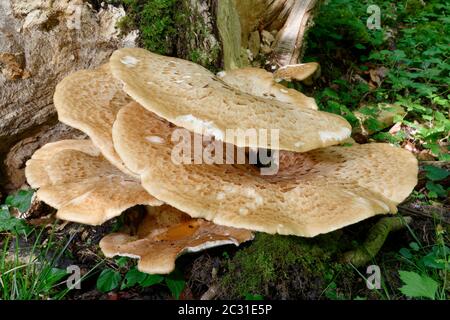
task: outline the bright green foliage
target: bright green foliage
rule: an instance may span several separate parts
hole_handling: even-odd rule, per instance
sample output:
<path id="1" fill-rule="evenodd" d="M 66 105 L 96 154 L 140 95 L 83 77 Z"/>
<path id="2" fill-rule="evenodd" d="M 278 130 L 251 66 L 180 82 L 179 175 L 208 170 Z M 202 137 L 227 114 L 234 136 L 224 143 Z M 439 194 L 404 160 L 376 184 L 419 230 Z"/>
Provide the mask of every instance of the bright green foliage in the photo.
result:
<path id="1" fill-rule="evenodd" d="M 448 274 L 450 262 L 450 249 L 446 244 L 448 240 L 445 230 L 439 225 L 436 226 L 436 241 L 434 245 L 430 247 L 425 247 L 416 242 L 411 242 L 408 248 L 401 248 L 399 251 L 399 260 L 401 263 L 401 268 L 405 270 L 399 270 L 399 275 L 404 285 L 399 288 L 400 292 L 406 296 L 412 298 L 418 298 L 423 297 L 431 299 L 446 299 L 448 291 Z"/>
<path id="2" fill-rule="evenodd" d="M 11 232 L 15 234 L 20 234 L 25 235 L 29 233 L 32 228 L 28 226 L 24 220 L 16 218 L 10 214 L 12 209 L 17 209 L 21 213 L 26 212 L 30 207 L 32 198 L 34 194 L 34 189 L 29 189 L 27 190 L 20 190 L 16 193 L 8 196 L 5 200 L 5 204 L 0 205 L 0 232 Z"/>
<path id="3" fill-rule="evenodd" d="M 142 46 L 151 51 L 166 55 L 172 55 L 174 50 L 172 40 L 177 32 L 177 17 L 174 16 L 174 9 L 177 4 L 177 0 L 147 0 L 143 1 L 137 0 L 110 0 L 109 3 L 116 4 L 123 4 L 127 11 L 127 16 L 119 22 L 119 26 L 122 30 L 127 31 L 133 29 L 139 29 L 141 34 Z"/>
<path id="4" fill-rule="evenodd" d="M 11 232 L 15 234 L 28 234 L 31 229 L 23 220 L 19 219 L 16 218 L 10 215 L 10 213 L 9 209 L 7 205 L 1 205 L 0 208 L 0 232 Z"/>
<path id="5" fill-rule="evenodd" d="M 183 290 L 185 286 L 185 281 L 181 272 L 177 270 L 175 270 L 175 271 L 168 275 L 165 279 L 166 284 L 171 292 L 173 297 L 176 299 L 179 299 L 180 295 Z"/>
<path id="6" fill-rule="evenodd" d="M 430 180 L 426 184 L 426 188 L 428 192 L 427 195 L 431 199 L 440 197 L 445 198 L 448 196 L 450 188 L 445 189 L 444 186 L 437 182 L 446 179 L 450 175 L 449 171 L 445 169 L 432 166 L 425 166 L 424 168 L 426 173 L 426 177 Z"/>
<path id="7" fill-rule="evenodd" d="M 431 180 L 434 181 L 438 181 L 442 180 L 446 178 L 450 175 L 450 173 L 448 170 L 432 166 L 425 166 L 424 168 L 426 172 L 426 177 Z"/>
<path id="8" fill-rule="evenodd" d="M 450 45 L 450 25 L 449 21 L 450 3 L 439 0 L 432 0 L 424 2 L 415 0 L 389 1 L 381 1 L 374 3 L 381 7 L 381 30 L 370 30 L 365 26 L 370 14 L 365 11 L 372 1 L 348 0 L 330 0 L 323 5 L 309 36 L 308 43 L 309 47 L 304 60 L 316 60 L 321 63 L 324 75 L 332 82 L 315 95 L 321 109 L 343 115 L 353 126 L 357 122 L 352 112 L 356 107 L 367 104 L 388 103 L 397 103 L 406 109 L 407 115 L 394 119 L 413 129 L 412 137 L 415 143 L 429 150 L 440 160 L 450 160 L 449 148 L 441 145 L 449 139 L 450 125 L 449 115 L 450 97 L 448 86 L 450 82 Z M 369 88 L 367 83 L 370 78 L 369 71 L 380 70 L 381 67 L 385 76 L 376 88 Z M 378 140 L 399 143 L 407 138 L 405 134 L 392 135 L 385 132 L 372 136 Z M 372 129 L 376 129 L 376 122 L 371 122 Z"/>
<path id="9" fill-rule="evenodd" d="M 179 299 L 181 293 L 184 289 L 185 285 L 185 281 L 183 278 L 183 274 L 177 270 L 168 275 L 147 274 L 139 271 L 136 266 L 134 266 L 128 269 L 128 265 L 131 263 L 128 258 L 122 257 L 115 260 L 119 269 L 105 268 L 100 274 L 97 280 L 97 289 L 102 292 L 109 292 L 117 289 L 124 290 L 138 286 L 142 288 L 153 286 L 164 282 L 174 298 Z"/>
<path id="10" fill-rule="evenodd" d="M 430 299 L 434 299 L 438 288 L 438 283 L 428 276 L 420 275 L 415 272 L 399 271 L 400 277 L 404 284 L 399 290 L 406 296 L 412 298 L 416 298 L 425 297 Z"/>
<path id="11" fill-rule="evenodd" d="M 119 285 L 122 277 L 120 273 L 117 271 L 108 268 L 103 270 L 97 280 L 97 289 L 102 292 L 108 292 L 118 288 Z"/>
<path id="12" fill-rule="evenodd" d="M 20 190 L 16 193 L 12 195 L 9 195 L 6 199 L 4 203 L 10 207 L 16 208 L 22 213 L 26 212 L 30 207 L 32 198 L 35 192 L 32 188 L 27 190 Z"/>

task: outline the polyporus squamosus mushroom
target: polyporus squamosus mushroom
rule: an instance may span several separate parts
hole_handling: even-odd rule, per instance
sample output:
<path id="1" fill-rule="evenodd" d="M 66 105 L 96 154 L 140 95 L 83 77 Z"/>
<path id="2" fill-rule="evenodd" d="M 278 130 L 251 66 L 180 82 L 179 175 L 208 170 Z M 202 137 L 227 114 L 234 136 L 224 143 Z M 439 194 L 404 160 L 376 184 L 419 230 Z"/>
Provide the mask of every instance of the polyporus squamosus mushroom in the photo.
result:
<path id="1" fill-rule="evenodd" d="M 37 197 L 58 210 L 57 216 L 62 219 L 92 225 L 99 225 L 112 218 L 118 216 L 125 210 L 138 204 L 147 205 L 159 205 L 163 204 L 145 191 L 138 180 L 127 175 L 115 167 L 103 157 L 90 140 L 65 140 L 48 144 L 36 151 L 26 165 L 26 176 L 31 187 L 38 188 Z"/>
<path id="2" fill-rule="evenodd" d="M 178 126 L 183 127 L 193 132 L 212 136 L 227 143 L 235 144 L 239 147 L 274 148 L 268 139 L 248 140 L 235 140 L 233 135 L 226 134 L 227 130 L 248 129 L 279 130 L 279 149 L 300 152 L 304 152 L 314 149 L 334 145 L 348 138 L 351 133 L 351 126 L 345 119 L 334 114 L 296 106 L 247 94 L 228 85 L 206 69 L 189 61 L 161 56 L 140 48 L 126 48 L 115 51 L 110 60 L 110 65 L 113 76 L 123 82 L 125 91 L 136 101 L 148 110 Z"/>
<path id="3" fill-rule="evenodd" d="M 67 77 L 57 86 L 54 98 L 60 120 L 88 134 L 92 140 L 66 140 L 48 144 L 37 151 L 27 163 L 26 170 L 27 180 L 32 187 L 39 189 L 37 193 L 39 199 L 58 209 L 57 217 L 66 220 L 85 224 L 98 225 L 121 214 L 125 210 L 136 205 L 159 206 L 164 204 L 146 192 L 140 184 L 139 177 L 128 169 L 115 151 L 112 141 L 112 125 L 120 108 L 132 101 L 120 87 L 119 82 L 112 77 L 107 64 L 93 70 L 81 70 Z M 178 216 L 182 215 L 184 220 L 189 221 L 190 225 L 202 227 L 192 237 L 202 236 L 201 242 L 189 238 L 189 233 L 184 235 L 183 239 L 188 249 L 190 243 L 197 243 L 198 250 L 229 243 L 238 243 L 249 240 L 253 237 L 252 231 L 216 226 L 212 223 L 189 218 L 179 211 Z M 176 209 L 168 209 L 166 205 L 160 215 L 167 213 L 167 217 L 158 217 L 158 223 L 165 221 L 165 227 L 173 234 L 170 224 L 179 225 L 181 222 L 174 213 Z M 217 241 L 204 240 L 208 236 L 215 237 Z M 226 237 L 220 241 L 220 237 L 228 233 L 234 235 Z M 152 207 L 147 207 L 154 212 L 161 212 Z M 173 263 L 181 251 L 173 256 Z M 158 269 L 163 273 L 163 269 Z"/>
<path id="4" fill-rule="evenodd" d="M 139 49 L 120 49 L 112 57 L 110 63 L 95 70 L 78 72 L 62 81 L 55 94 L 55 104 L 62 121 L 87 133 L 92 140 L 70 140 L 49 144 L 37 151 L 27 163 L 26 175 L 31 187 L 39 188 L 38 197 L 58 209 L 58 218 L 89 224 L 100 224 L 137 204 L 151 205 L 149 216 L 141 226 L 137 235 L 113 234 L 103 238 L 101 245 L 106 255 L 127 255 L 141 258 L 140 269 L 146 272 L 166 273 L 172 270 L 177 256 L 183 252 L 228 243 L 238 244 L 252 238 L 252 231 L 309 236 L 332 231 L 380 213 L 396 212 L 396 205 L 408 196 L 417 181 L 417 161 L 409 152 L 383 144 L 355 145 L 351 147 L 333 147 L 350 136 L 350 126 L 342 117 L 315 110 L 312 105 L 295 98 L 293 93 L 267 98 L 263 94 L 277 87 L 267 74 L 255 77 L 265 88 L 246 86 L 234 88 L 198 65 L 178 59 L 164 57 Z M 222 141 L 225 129 L 280 129 L 281 145 L 235 143 L 235 147 L 277 148 L 282 150 L 277 174 L 263 177 L 253 165 L 208 164 L 190 165 L 172 163 L 171 153 L 174 146 L 170 136 L 179 125 L 190 130 L 189 136 L 201 134 L 213 135 Z M 239 76 L 243 71 L 236 71 L 236 79 L 248 79 L 249 75 Z M 225 140 L 218 143 L 228 146 L 234 142 Z M 296 99 L 295 105 L 283 99 Z M 223 80 L 236 81 L 232 77 Z M 163 201 L 168 204 L 159 208 Z"/>
<path id="5" fill-rule="evenodd" d="M 220 79 L 229 85 L 248 94 L 268 99 L 292 104 L 296 106 L 317 110 L 318 107 L 314 99 L 306 96 L 300 92 L 294 89 L 290 89 L 276 82 L 275 81 L 272 73 L 260 68 L 247 67 L 247 68 L 236 69 L 228 71 L 223 71 L 217 74 Z"/>
<path id="6" fill-rule="evenodd" d="M 253 233 L 248 230 L 220 226 L 201 219 L 192 219 L 187 214 L 167 205 L 159 207 L 149 207 L 147 215 L 139 226 L 136 235 L 131 235 L 124 233 L 114 233 L 103 238 L 100 242 L 100 247 L 106 257 L 123 256 L 138 258 L 138 269 L 143 272 L 154 274 L 164 274 L 172 272 L 175 268 L 175 260 L 181 255 L 188 252 L 197 252 L 210 248 L 230 244 L 238 245 L 242 243 L 253 239 Z"/>
<path id="7" fill-rule="evenodd" d="M 303 81 L 309 83 L 310 78 L 320 73 L 320 65 L 314 61 L 309 63 L 305 63 L 292 65 L 287 65 L 282 67 L 275 71 L 273 75 L 274 79 L 278 82 L 283 81 Z"/>
<path id="8" fill-rule="evenodd" d="M 384 144 L 370 144 L 347 147 L 330 147 L 303 153 L 282 153 L 278 174 L 270 176 L 262 176 L 257 168 L 251 165 L 175 164 L 171 158 L 175 144 L 170 138 L 177 127 L 147 111 L 137 103 L 133 102 L 120 110 L 113 128 L 113 139 L 115 148 L 127 167 L 141 176 L 142 185 L 152 195 L 194 217 L 207 219 L 217 224 L 271 233 L 290 234 L 309 237 L 335 230 L 381 213 L 396 212 L 396 205 L 407 197 L 417 182 L 417 160 L 410 152 Z M 148 136 L 157 136 L 161 139 L 156 143 L 149 141 Z"/>
<path id="9" fill-rule="evenodd" d="M 57 111 L 59 120 L 68 125 L 86 133 L 109 161 L 122 171 L 129 175 L 136 176 L 126 168 L 119 157 L 116 153 L 113 146 L 111 134 L 111 129 L 117 113 L 120 108 L 130 102 L 131 100 L 121 88 L 120 84 L 111 75 L 108 64 L 106 64 L 94 70 L 82 70 L 74 73 L 65 78 L 57 85 L 54 96 L 54 104 Z"/>

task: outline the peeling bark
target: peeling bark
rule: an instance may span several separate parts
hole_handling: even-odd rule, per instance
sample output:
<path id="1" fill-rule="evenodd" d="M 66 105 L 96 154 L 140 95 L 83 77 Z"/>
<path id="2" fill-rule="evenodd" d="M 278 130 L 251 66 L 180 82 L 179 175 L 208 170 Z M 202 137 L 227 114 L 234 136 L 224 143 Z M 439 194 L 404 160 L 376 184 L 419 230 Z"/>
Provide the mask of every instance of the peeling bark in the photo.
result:
<path id="1" fill-rule="evenodd" d="M 56 111 L 53 105 L 53 95 L 56 84 L 66 75 L 80 69 L 95 67 L 103 63 L 116 48 L 134 44 L 133 36 L 122 36 L 115 26 L 119 18 L 125 14 L 122 8 L 104 7 L 97 12 L 88 4 L 79 0 L 0 0 L 0 169 L 2 173 L 0 179 L 0 189 L 13 188 L 20 184 L 16 170 L 24 164 L 17 164 L 17 159 L 27 160 L 24 151 L 31 152 L 36 148 L 25 148 L 26 142 L 20 148 L 21 142 L 38 135 L 43 135 L 54 127 L 57 121 Z"/>
<path id="2" fill-rule="evenodd" d="M 284 25 L 278 34 L 275 43 L 273 60 L 279 66 L 281 66 L 299 63 L 299 59 L 302 54 L 302 50 L 304 50 L 304 40 L 306 32 L 309 26 L 311 16 L 315 7 L 319 0 L 303 0 L 301 1 L 295 1 L 291 9 Z"/>

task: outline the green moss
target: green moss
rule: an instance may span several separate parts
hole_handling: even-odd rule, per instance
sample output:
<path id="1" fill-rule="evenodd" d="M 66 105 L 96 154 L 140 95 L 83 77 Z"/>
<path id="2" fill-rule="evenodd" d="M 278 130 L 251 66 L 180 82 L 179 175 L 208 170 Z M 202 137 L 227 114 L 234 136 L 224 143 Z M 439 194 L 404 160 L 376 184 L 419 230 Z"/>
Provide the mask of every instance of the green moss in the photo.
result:
<path id="1" fill-rule="evenodd" d="M 216 39 L 212 25 L 198 8 L 194 8 L 189 0 L 114 0 L 109 0 L 109 3 L 116 5 L 122 5 L 126 8 L 127 15 L 119 21 L 118 26 L 123 34 L 138 29 L 140 33 L 140 46 L 156 53 L 188 59 L 205 67 L 214 72 L 218 70 L 220 63 L 221 45 Z"/>
<path id="2" fill-rule="evenodd" d="M 109 0 L 108 3 L 115 5 L 123 5 L 128 15 L 119 21 L 118 26 L 124 33 L 137 28 L 140 32 L 140 40 L 143 47 L 151 51 L 162 54 L 169 55 L 173 54 L 175 45 L 173 40 L 176 36 L 177 32 L 177 27 L 175 15 L 177 0 Z"/>
<path id="3" fill-rule="evenodd" d="M 243 297 L 247 294 L 259 294 L 282 298 L 305 298 L 301 292 L 308 292 L 308 295 L 319 296 L 334 277 L 346 267 L 336 262 L 337 253 L 341 250 L 339 246 L 339 233 L 332 234 L 311 239 L 295 237 L 263 234 L 258 234 L 252 244 L 248 247 L 238 251 L 234 257 L 228 262 L 228 272 L 222 277 L 221 282 L 224 292 L 233 297 Z"/>

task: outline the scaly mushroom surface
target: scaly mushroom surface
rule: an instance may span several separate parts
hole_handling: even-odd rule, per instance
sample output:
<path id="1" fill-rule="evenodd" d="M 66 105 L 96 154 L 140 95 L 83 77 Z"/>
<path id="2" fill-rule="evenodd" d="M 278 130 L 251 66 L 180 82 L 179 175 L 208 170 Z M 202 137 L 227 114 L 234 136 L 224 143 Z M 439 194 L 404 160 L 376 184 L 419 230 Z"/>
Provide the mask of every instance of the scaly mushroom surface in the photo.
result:
<path id="1" fill-rule="evenodd" d="M 242 147 L 262 148 L 304 152 L 314 149 L 338 144 L 349 137 L 351 133 L 351 126 L 345 119 L 334 114 L 296 106 L 247 94 L 228 85 L 206 69 L 194 63 L 185 60 L 163 56 L 138 48 L 124 48 L 114 52 L 110 60 L 111 71 L 114 77 L 124 83 L 123 89 L 137 102 L 150 111 L 178 126 L 199 134 L 214 136 L 216 139 Z M 234 135 L 227 134 L 227 130 L 238 130 L 254 129 L 258 133 L 262 130 L 279 132 L 278 144 L 273 145 L 271 139 L 243 140 L 236 140 Z"/>
<path id="2" fill-rule="evenodd" d="M 339 229 L 378 214 L 396 212 L 396 205 L 407 197 L 417 182 L 417 161 L 411 152 L 385 144 L 370 144 L 347 147 L 340 146 L 325 148 L 305 153 L 287 153 L 281 155 L 278 174 L 270 176 L 261 176 L 259 170 L 253 165 L 207 164 L 178 164 L 172 161 L 172 154 L 175 144 L 172 140 L 172 134 L 177 128 L 168 122 L 147 111 L 137 103 L 131 103 L 119 111 L 117 119 L 113 127 L 113 139 L 115 148 L 125 163 L 131 170 L 140 174 L 143 186 L 149 193 L 195 218 L 203 218 L 221 225 L 271 233 L 290 234 L 309 237 Z M 159 137 L 157 144 L 148 137 Z"/>
<path id="3" fill-rule="evenodd" d="M 31 159 L 27 161 L 25 171 L 28 182 L 33 188 L 38 188 L 37 195 L 38 199 L 57 209 L 57 217 L 64 220 L 93 225 L 99 225 L 119 215 L 128 208 L 140 204 L 157 206 L 163 203 L 147 193 L 141 185 L 139 180 L 127 175 L 108 162 L 90 140 L 65 140 L 47 144 L 33 154 Z"/>

